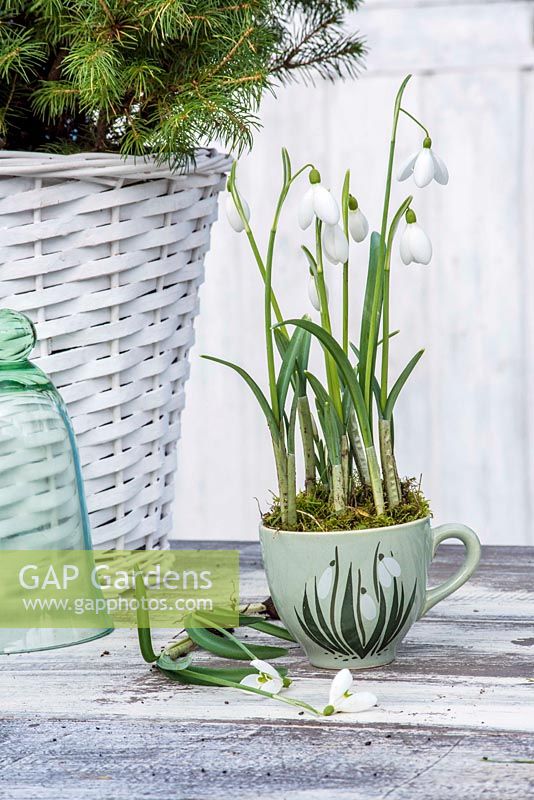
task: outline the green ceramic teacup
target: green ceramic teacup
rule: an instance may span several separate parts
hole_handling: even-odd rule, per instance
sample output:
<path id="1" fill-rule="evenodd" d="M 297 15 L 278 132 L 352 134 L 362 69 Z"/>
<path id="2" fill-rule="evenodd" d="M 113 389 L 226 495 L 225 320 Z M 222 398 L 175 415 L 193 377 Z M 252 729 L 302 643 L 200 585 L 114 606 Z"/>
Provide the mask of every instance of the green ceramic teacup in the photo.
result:
<path id="1" fill-rule="evenodd" d="M 302 646 L 313 665 L 328 668 L 365 668 L 387 664 L 395 658 L 396 649 L 413 623 L 438 602 L 457 590 L 472 575 L 480 559 L 480 543 L 475 533 L 463 524 L 448 524 L 432 529 L 429 518 L 402 525 L 368 530 L 315 533 L 278 531 L 260 526 L 260 537 L 265 568 L 272 597 L 282 621 Z M 466 547 L 466 556 L 463 565 L 454 575 L 436 588 L 427 589 L 428 568 L 439 545 L 446 539 L 459 539 Z"/>

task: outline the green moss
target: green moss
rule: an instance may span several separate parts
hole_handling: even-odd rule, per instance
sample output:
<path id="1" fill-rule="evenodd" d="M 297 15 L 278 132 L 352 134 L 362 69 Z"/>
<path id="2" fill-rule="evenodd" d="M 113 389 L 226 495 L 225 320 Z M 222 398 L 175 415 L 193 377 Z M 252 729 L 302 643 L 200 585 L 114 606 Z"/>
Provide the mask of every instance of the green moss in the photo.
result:
<path id="1" fill-rule="evenodd" d="M 422 493 L 418 484 L 414 479 L 406 479 L 401 483 L 402 493 L 401 503 L 393 510 L 376 516 L 371 490 L 367 487 L 357 485 L 352 502 L 342 513 L 336 513 L 329 501 L 329 491 L 324 485 L 318 485 L 310 495 L 303 491 L 297 495 L 297 524 L 296 531 L 313 532 L 356 530 L 391 526 L 411 522 L 431 516 L 429 503 Z M 262 518 L 265 526 L 277 529 L 282 528 L 279 502 L 276 498 L 273 506 Z"/>

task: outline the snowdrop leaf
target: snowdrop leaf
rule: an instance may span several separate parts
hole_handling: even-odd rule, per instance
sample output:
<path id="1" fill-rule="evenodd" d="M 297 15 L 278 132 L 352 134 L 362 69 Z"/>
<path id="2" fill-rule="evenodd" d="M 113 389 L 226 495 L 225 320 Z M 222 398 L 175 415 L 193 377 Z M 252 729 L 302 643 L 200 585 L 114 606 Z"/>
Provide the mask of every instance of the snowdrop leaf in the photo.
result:
<path id="1" fill-rule="evenodd" d="M 244 379 L 256 398 L 266 418 L 272 436 L 275 441 L 279 441 L 280 435 L 277 421 L 267 400 L 260 388 L 250 375 L 243 369 L 237 365 L 222 359 L 207 355 L 203 355 L 202 358 L 227 366 L 235 371 Z"/>
<path id="2" fill-rule="evenodd" d="M 282 363 L 277 380 L 277 390 L 280 409 L 284 408 L 290 383 L 296 367 L 297 359 L 306 352 L 305 341 L 311 339 L 310 333 L 298 327 L 294 332 L 290 339 L 284 354 Z"/>
<path id="3" fill-rule="evenodd" d="M 236 643 L 228 639 L 222 637 L 205 628 L 186 628 L 187 632 L 190 637 L 197 645 L 210 652 L 221 657 L 237 660 L 246 660 L 249 658 L 241 647 Z M 273 659 L 287 655 L 289 651 L 285 648 L 265 645 L 247 645 L 247 649 L 257 658 L 264 659 Z"/>
<path id="4" fill-rule="evenodd" d="M 412 358 L 401 373 L 391 390 L 384 411 L 384 415 L 385 419 L 391 419 L 392 417 L 394 406 L 403 388 L 414 369 L 424 353 L 424 349 L 422 349 L 412 357 Z"/>
<path id="5" fill-rule="evenodd" d="M 249 666 L 245 667 L 231 668 L 213 668 L 198 666 L 191 667 L 180 671 L 173 671 L 165 669 L 157 664 L 158 668 L 169 678 L 184 684 L 207 686 L 215 685 L 220 686 L 234 686 L 238 689 L 240 681 L 248 675 L 257 674 L 257 671 Z M 280 667 L 279 672 L 283 678 L 287 673 L 287 669 Z"/>
<path id="6" fill-rule="evenodd" d="M 289 641 L 294 642 L 295 640 L 288 630 L 281 626 L 277 625 L 256 617 L 239 614 L 239 622 L 240 626 L 244 626 L 252 628 L 266 634 L 280 638 Z M 281 671 L 277 668 L 279 672 Z"/>
<path id="7" fill-rule="evenodd" d="M 135 584 L 135 595 L 138 602 L 137 614 L 137 631 L 139 644 L 142 656 L 147 663 L 155 662 L 158 658 L 153 649 L 148 611 L 143 606 L 142 601 L 146 596 L 146 590 L 142 574 L 139 574 L 137 565 L 136 567 Z"/>
<path id="8" fill-rule="evenodd" d="M 157 666 L 165 670 L 174 672 L 183 670 L 188 668 L 192 662 L 192 656 L 189 654 L 183 657 L 176 659 L 172 659 L 168 654 L 161 654 L 157 660 Z"/>
<path id="9" fill-rule="evenodd" d="M 372 442 L 372 436 L 362 391 L 349 360 L 342 348 L 332 336 L 320 326 L 309 320 L 291 319 L 282 324 L 300 326 L 311 333 L 318 339 L 322 346 L 332 357 L 337 367 L 345 385 L 351 395 L 360 427 L 365 446 L 370 446 Z"/>
<path id="10" fill-rule="evenodd" d="M 361 323 L 359 353 L 360 351 L 360 364 L 359 375 L 362 392 L 374 373 L 376 356 L 376 347 L 382 303 L 382 295 L 383 273 L 379 266 L 381 236 L 377 232 L 373 232 L 371 236 L 367 279 Z M 369 341 L 372 330 L 374 332 L 373 341 Z"/>

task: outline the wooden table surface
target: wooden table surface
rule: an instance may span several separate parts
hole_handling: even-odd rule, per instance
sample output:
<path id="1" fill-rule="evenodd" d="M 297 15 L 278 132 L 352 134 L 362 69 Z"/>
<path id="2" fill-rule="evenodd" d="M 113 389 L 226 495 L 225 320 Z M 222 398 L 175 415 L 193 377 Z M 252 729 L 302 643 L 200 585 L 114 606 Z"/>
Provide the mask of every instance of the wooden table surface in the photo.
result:
<path id="1" fill-rule="evenodd" d="M 358 685 L 377 694 L 379 706 L 361 715 L 339 715 L 319 720 L 300 714 L 295 708 L 228 689 L 184 687 L 168 681 L 141 660 L 134 632 L 121 630 L 92 643 L 44 653 L 0 656 L 0 799 L 107 800 L 191 800 L 227 798 L 285 798 L 429 800 L 528 800 L 534 793 L 534 753 L 534 548 L 485 547 L 479 570 L 467 585 L 435 608 L 411 629 L 393 665 L 356 674 Z M 285 662 L 296 682 L 289 692 L 318 705 L 326 703 L 331 673 L 310 667 L 296 644 Z M 263 598 L 267 592 L 257 543 L 240 544 L 242 573 L 241 596 L 247 600 Z M 431 583 L 443 579 L 461 559 L 461 547 L 441 546 L 432 572 Z"/>

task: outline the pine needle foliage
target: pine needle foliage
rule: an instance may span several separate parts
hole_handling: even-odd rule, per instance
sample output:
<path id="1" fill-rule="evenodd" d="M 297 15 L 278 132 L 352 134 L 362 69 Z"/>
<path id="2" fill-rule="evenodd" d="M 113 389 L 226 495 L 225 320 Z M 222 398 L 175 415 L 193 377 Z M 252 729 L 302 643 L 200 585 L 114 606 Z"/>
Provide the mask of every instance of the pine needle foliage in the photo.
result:
<path id="1" fill-rule="evenodd" d="M 355 76 L 366 48 L 358 35 L 345 32 L 344 21 L 347 13 L 356 10 L 359 0 L 242 0 L 12 0 L 2 0 L 0 11 L 0 138 L 4 147 L 11 150 L 86 151 L 118 151 L 125 155 L 150 155 L 177 166 L 186 162 L 198 146 L 215 140 L 236 152 L 250 146 L 258 121 L 259 104 L 263 93 L 298 76 L 307 81 Z"/>

